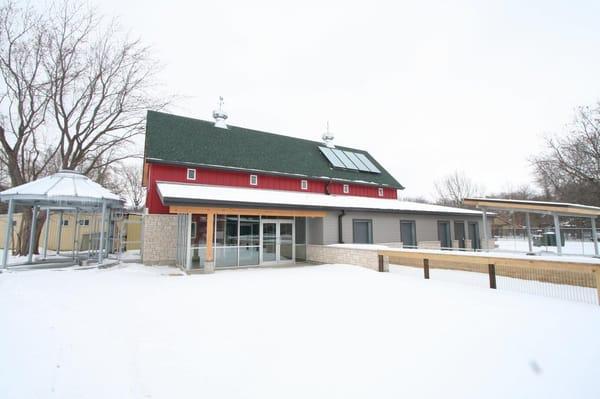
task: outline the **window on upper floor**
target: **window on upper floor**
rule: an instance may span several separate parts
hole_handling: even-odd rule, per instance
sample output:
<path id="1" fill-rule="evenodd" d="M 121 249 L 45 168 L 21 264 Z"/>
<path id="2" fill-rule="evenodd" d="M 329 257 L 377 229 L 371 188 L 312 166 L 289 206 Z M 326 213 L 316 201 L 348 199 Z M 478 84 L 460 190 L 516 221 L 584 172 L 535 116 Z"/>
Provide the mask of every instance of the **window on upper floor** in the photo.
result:
<path id="1" fill-rule="evenodd" d="M 255 186 L 257 186 L 258 182 L 258 176 L 256 175 L 250 175 L 250 185 Z"/>
<path id="2" fill-rule="evenodd" d="M 187 171 L 187 180 L 196 180 L 196 169 L 190 168 L 188 168 Z"/>
<path id="3" fill-rule="evenodd" d="M 301 180 L 301 189 L 303 190 L 307 190 L 308 188 L 308 181 L 306 180 Z"/>
<path id="4" fill-rule="evenodd" d="M 343 187 L 343 193 L 348 194 L 350 191 L 349 185 L 348 184 L 344 184 Z"/>
<path id="5" fill-rule="evenodd" d="M 385 196 L 384 195 L 384 189 L 382 188 L 378 188 L 378 195 L 381 197 Z"/>

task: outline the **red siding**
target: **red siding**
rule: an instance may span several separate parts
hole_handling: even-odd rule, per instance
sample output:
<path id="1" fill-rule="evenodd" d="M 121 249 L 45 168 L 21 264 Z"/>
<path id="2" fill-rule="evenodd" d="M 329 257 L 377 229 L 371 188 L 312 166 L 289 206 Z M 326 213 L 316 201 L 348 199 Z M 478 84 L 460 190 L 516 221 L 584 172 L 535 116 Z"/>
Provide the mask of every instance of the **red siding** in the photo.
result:
<path id="1" fill-rule="evenodd" d="M 158 194 L 156 186 L 156 181 L 163 181 L 230 186 L 293 191 L 305 191 L 319 193 L 325 193 L 327 188 L 331 194 L 345 195 L 343 191 L 343 183 L 331 182 L 320 180 L 308 179 L 308 190 L 301 190 L 301 178 L 283 176 L 267 175 L 256 173 L 242 172 L 203 168 L 196 168 L 196 180 L 187 180 L 187 167 L 149 163 L 148 168 L 148 193 L 146 203 L 149 213 L 168 213 L 168 207 L 163 206 Z M 359 196 L 378 197 L 378 187 L 369 185 L 349 184 L 349 191 L 348 195 Z M 397 189 L 383 187 L 384 195 L 380 198 L 397 199 Z M 251 186 L 249 176 L 254 173 L 259 177 L 257 186 Z"/>

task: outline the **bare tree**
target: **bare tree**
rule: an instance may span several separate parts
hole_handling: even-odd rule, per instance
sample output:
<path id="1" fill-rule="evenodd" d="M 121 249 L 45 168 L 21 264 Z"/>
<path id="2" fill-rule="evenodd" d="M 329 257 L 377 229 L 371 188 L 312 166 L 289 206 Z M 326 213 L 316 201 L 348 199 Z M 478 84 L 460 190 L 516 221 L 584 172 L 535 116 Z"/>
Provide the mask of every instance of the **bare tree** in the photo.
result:
<path id="1" fill-rule="evenodd" d="M 426 198 L 422 196 L 418 196 L 410 197 L 412 196 L 408 196 L 406 197 L 401 197 L 399 198 L 403 201 L 413 202 L 418 203 L 429 204 L 432 202 Z"/>
<path id="2" fill-rule="evenodd" d="M 51 20 L 48 31 L 50 46 L 49 55 L 46 60 L 46 69 L 51 82 L 50 96 L 51 112 L 60 137 L 56 151 L 63 169 L 79 169 L 86 175 L 110 165 L 139 154 L 131 151 L 134 137 L 143 133 L 146 109 L 162 109 L 168 100 L 157 98 L 152 92 L 159 67 L 152 57 L 149 49 L 138 39 L 124 38 L 118 26 L 114 21 L 103 26 L 101 18 L 91 9 L 75 3 L 65 2 L 58 7 Z"/>
<path id="3" fill-rule="evenodd" d="M 141 166 L 128 164 L 126 165 L 121 165 L 118 171 L 118 175 L 119 191 L 114 191 L 120 193 L 127 201 L 128 205 L 134 210 L 138 211 L 142 209 L 145 197 L 146 191 L 142 184 L 142 170 Z"/>
<path id="4" fill-rule="evenodd" d="M 483 189 L 463 173 L 458 171 L 455 171 L 434 184 L 437 196 L 436 202 L 441 205 L 460 207 L 464 198 L 483 195 Z"/>
<path id="5" fill-rule="evenodd" d="M 563 136 L 547 137 L 546 142 L 546 151 L 532 160 L 536 173 L 536 179 L 547 197 L 562 201 L 581 203 L 600 206 L 600 103 L 594 107 L 582 107 L 578 110 L 573 122 L 569 127 L 569 132 Z"/>
<path id="6" fill-rule="evenodd" d="M 0 161 L 5 169 L 8 181 L 2 183 L 13 186 L 19 185 L 40 177 L 52 156 L 44 150 L 45 140 L 37 133 L 44 125 L 48 101 L 48 80 L 43 70 L 43 63 L 46 48 L 42 17 L 31 7 L 21 9 L 9 2 L 0 7 L 0 71 L 2 85 L 0 89 Z M 27 251 L 32 215 L 31 209 L 24 209 L 22 226 L 17 233 L 19 253 Z"/>
<path id="7" fill-rule="evenodd" d="M 0 5 L 0 162 L 8 172 L 9 186 L 20 185 L 62 168 L 78 170 L 102 184 L 111 181 L 112 166 L 125 159 L 141 156 L 138 149 L 133 140 L 143 132 L 145 113 L 147 109 L 162 109 L 170 99 L 156 96 L 156 75 L 160 68 L 150 51 L 140 40 L 128 38 L 114 21 L 106 23 L 95 10 L 75 1 L 63 0 L 48 8 L 18 7 L 9 0 Z M 26 209 L 20 238 L 19 253 L 25 253 L 29 245 L 29 229 L 32 211 Z M 39 220 L 39 231 L 35 234 L 37 246 L 43 220 Z"/>

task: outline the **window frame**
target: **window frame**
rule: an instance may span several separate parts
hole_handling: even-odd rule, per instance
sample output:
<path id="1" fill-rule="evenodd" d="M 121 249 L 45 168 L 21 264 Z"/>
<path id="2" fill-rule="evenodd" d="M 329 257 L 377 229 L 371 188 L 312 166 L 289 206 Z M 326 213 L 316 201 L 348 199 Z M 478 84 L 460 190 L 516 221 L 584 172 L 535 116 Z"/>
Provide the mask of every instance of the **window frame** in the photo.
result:
<path id="1" fill-rule="evenodd" d="M 353 243 L 358 244 L 373 244 L 374 242 L 373 231 L 373 220 L 371 219 L 352 219 L 352 230 L 353 234 L 352 235 Z M 356 242 L 356 224 L 359 223 L 367 223 L 368 225 L 368 241 L 370 242 L 364 243 L 360 243 Z"/>
<path id="2" fill-rule="evenodd" d="M 416 230 L 416 220 L 405 219 L 401 219 L 400 222 L 400 238 L 403 244 L 403 248 L 405 245 L 405 241 L 403 237 L 402 230 L 402 224 L 410 224 L 411 226 L 412 233 L 414 240 L 414 245 L 410 245 L 406 248 L 418 248 L 418 242 Z"/>
<path id="3" fill-rule="evenodd" d="M 258 175 L 254 174 L 251 174 L 249 178 L 249 184 L 252 186 L 257 186 L 258 184 Z M 253 181 L 254 178 L 254 183 Z"/>
<path id="4" fill-rule="evenodd" d="M 453 236 L 452 233 L 452 226 L 451 221 L 446 219 L 441 219 L 443 220 L 437 220 L 437 233 L 439 242 L 442 249 L 451 249 L 452 247 Z M 443 225 L 447 225 L 448 227 L 448 234 L 449 246 L 444 247 L 444 246 L 441 239 L 441 231 L 440 227 Z"/>
<path id="5" fill-rule="evenodd" d="M 190 231 L 190 238 L 192 239 L 196 239 L 197 235 L 197 221 L 192 220 L 194 221 L 191 222 Z"/>
<path id="6" fill-rule="evenodd" d="M 345 194 L 349 194 L 350 192 L 350 188 L 349 184 L 343 184 L 343 193 Z"/>
<path id="7" fill-rule="evenodd" d="M 306 190 L 304 191 L 308 190 L 308 180 L 304 179 L 302 179 L 301 182 L 300 186 L 301 190 Z"/>
<path id="8" fill-rule="evenodd" d="M 186 175 L 186 179 L 191 181 L 195 181 L 197 176 L 197 173 L 195 168 L 187 168 Z M 193 177 L 190 177 L 190 172 L 193 172 Z"/>

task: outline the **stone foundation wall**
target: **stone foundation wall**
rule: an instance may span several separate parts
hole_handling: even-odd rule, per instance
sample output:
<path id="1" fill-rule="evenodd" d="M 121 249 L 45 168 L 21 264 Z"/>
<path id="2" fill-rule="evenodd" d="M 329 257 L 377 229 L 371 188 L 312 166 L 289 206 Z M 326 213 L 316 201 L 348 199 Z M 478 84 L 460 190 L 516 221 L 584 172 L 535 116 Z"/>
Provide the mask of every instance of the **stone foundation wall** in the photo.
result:
<path id="1" fill-rule="evenodd" d="M 148 214 L 144 215 L 143 234 L 142 262 L 146 265 L 174 265 L 176 261 L 177 223 L 177 215 L 165 214 Z"/>
<path id="2" fill-rule="evenodd" d="M 377 271 L 379 270 L 379 261 L 377 249 L 360 249 L 349 247 L 321 245 L 307 245 L 307 260 L 320 263 L 347 264 L 360 266 Z M 389 271 L 389 261 L 388 257 L 384 257 L 384 271 Z"/>

